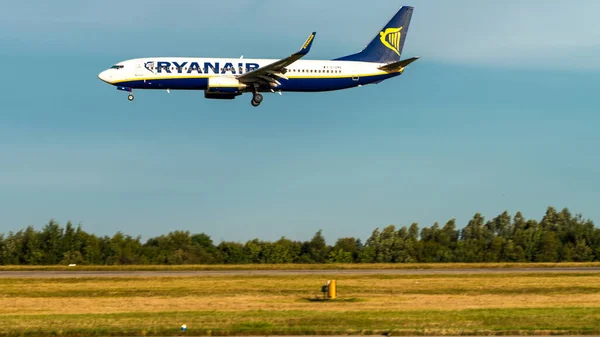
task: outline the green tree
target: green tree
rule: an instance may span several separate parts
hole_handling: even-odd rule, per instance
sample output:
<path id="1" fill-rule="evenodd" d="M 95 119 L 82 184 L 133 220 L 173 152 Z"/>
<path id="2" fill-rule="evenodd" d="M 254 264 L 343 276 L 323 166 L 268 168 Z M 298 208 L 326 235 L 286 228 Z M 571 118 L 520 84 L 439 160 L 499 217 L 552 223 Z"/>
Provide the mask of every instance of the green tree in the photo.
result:
<path id="1" fill-rule="evenodd" d="M 559 249 L 561 248 L 561 244 L 556 235 L 555 232 L 549 231 L 542 231 L 539 242 L 539 249 L 535 257 L 535 262 L 557 262 L 559 254 Z"/>
<path id="2" fill-rule="evenodd" d="M 44 252 L 40 235 L 38 234 L 32 226 L 28 226 L 22 235 L 23 245 L 23 249 L 24 263 L 30 265 L 39 265 L 43 263 L 44 257 Z"/>
<path id="3" fill-rule="evenodd" d="M 354 262 L 358 260 L 358 256 L 362 249 L 362 245 L 359 239 L 351 237 L 344 237 L 346 238 L 341 238 L 337 240 L 336 244 L 332 247 L 332 252 L 339 252 L 340 250 L 345 253 L 349 253 L 352 258 L 352 261 L 346 263 Z"/>
<path id="4" fill-rule="evenodd" d="M 9 263 L 7 242 L 4 237 L 4 234 L 0 234 L 0 265 L 5 265 Z"/>
<path id="5" fill-rule="evenodd" d="M 395 262 L 394 259 L 395 252 L 398 248 L 397 232 L 394 225 L 389 225 L 383 229 L 380 235 L 379 244 L 377 248 L 376 262 L 387 263 Z"/>
<path id="6" fill-rule="evenodd" d="M 506 262 L 525 262 L 525 256 L 522 247 L 516 245 L 514 241 L 509 239 L 504 246 L 501 261 Z"/>
<path id="7" fill-rule="evenodd" d="M 322 234 L 322 230 L 319 230 L 313 237 L 304 247 L 304 253 L 312 262 L 317 263 L 325 263 L 329 252 L 329 248 L 326 243 L 325 239 Z"/>
<path id="8" fill-rule="evenodd" d="M 372 233 L 370 237 L 366 241 L 365 246 L 359 257 L 359 260 L 364 263 L 371 263 L 378 262 L 377 260 L 379 253 L 381 249 L 381 233 L 378 227 Z"/>
<path id="9" fill-rule="evenodd" d="M 65 253 L 64 252 L 63 258 L 60 264 L 64 265 L 75 264 L 80 264 L 84 263 L 84 259 L 82 255 L 79 251 L 70 251 Z"/>
<path id="10" fill-rule="evenodd" d="M 223 256 L 221 256 L 220 250 L 214 245 L 213 241 L 210 236 L 204 233 L 196 234 L 191 236 L 192 244 L 195 256 L 198 264 L 204 264 L 223 263 Z"/>
<path id="11" fill-rule="evenodd" d="M 223 241 L 218 245 L 217 249 L 222 253 L 223 263 L 228 264 L 244 264 L 249 262 L 248 256 L 245 252 L 244 245 L 239 243 L 233 242 L 227 242 Z"/>
<path id="12" fill-rule="evenodd" d="M 255 239 L 250 241 L 246 242 L 244 249 L 246 255 L 249 262 L 252 263 L 262 263 L 262 255 L 263 245 L 261 241 L 257 239 Z"/>
<path id="13" fill-rule="evenodd" d="M 585 239 L 581 239 L 583 240 L 578 241 L 575 247 L 573 254 L 573 260 L 577 262 L 588 262 L 593 260 L 593 251 L 587 244 Z"/>
<path id="14" fill-rule="evenodd" d="M 351 252 L 344 251 L 342 248 L 336 249 L 335 248 L 330 251 L 329 255 L 328 262 L 333 263 L 352 263 L 354 260 Z"/>
<path id="15" fill-rule="evenodd" d="M 48 265 L 53 265 L 59 263 L 63 257 L 64 252 L 63 243 L 63 238 L 64 232 L 59 223 L 54 220 L 50 220 L 43 228 L 41 234 L 42 249 L 44 252 L 44 257 L 42 263 Z"/>
<path id="16" fill-rule="evenodd" d="M 277 257 L 277 263 L 291 263 L 298 262 L 301 252 L 302 247 L 301 243 L 290 240 L 284 237 L 281 238 L 281 239 L 274 243 L 273 249 L 275 254 Z"/>
<path id="17" fill-rule="evenodd" d="M 103 257 L 103 255 L 101 243 L 101 239 L 93 235 L 85 234 L 84 236 L 83 234 L 84 246 L 82 250 L 83 252 L 83 258 L 86 264 L 98 265 L 105 264 L 106 260 Z"/>
<path id="18" fill-rule="evenodd" d="M 441 228 L 438 223 L 420 230 L 417 222 L 397 229 L 393 224 L 382 229 L 375 229 L 363 245 L 359 239 L 348 237 L 339 238 L 333 247 L 328 246 L 320 230 L 310 241 L 296 242 L 283 237 L 276 242 L 268 242 L 257 239 L 249 241 L 244 244 L 225 241 L 216 246 L 208 235 L 177 231 L 149 239 L 142 245 L 139 237 L 135 238 L 119 232 L 111 237 L 106 236 L 100 237 L 85 232 L 80 224 L 76 228 L 68 221 L 64 229 L 52 219 L 38 232 L 31 226 L 14 233 L 0 234 L 0 264 L 141 264 L 145 263 L 166 264 L 247 263 L 318 263 L 387 262 L 398 263 L 421 262 L 491 262 L 496 261 L 519 262 L 589 261 L 600 260 L 600 229 L 580 214 L 574 215 L 566 208 L 559 211 L 549 206 L 540 222 L 533 219 L 527 219 L 519 211 L 512 217 L 506 211 L 486 223 L 482 214 L 477 213 L 462 230 L 457 230 L 456 220 L 452 219 Z"/>
<path id="19" fill-rule="evenodd" d="M 141 253 L 142 251 L 142 246 L 140 241 L 140 237 L 134 238 L 128 235 L 125 235 L 121 232 L 117 232 L 109 241 L 107 249 L 107 254 L 108 256 L 106 260 L 107 264 L 112 265 L 119 265 L 142 264 L 146 262 Z"/>
<path id="20" fill-rule="evenodd" d="M 75 247 L 77 246 L 76 241 L 76 233 L 75 229 L 70 221 L 68 221 L 64 230 L 64 233 L 62 237 L 61 253 L 69 252 L 79 250 L 79 247 Z"/>
<path id="21" fill-rule="evenodd" d="M 458 262 L 480 262 L 484 261 L 484 252 L 486 248 L 487 229 L 484 226 L 484 218 L 480 213 L 476 213 L 466 226 L 461 232 L 461 237 L 462 243 L 458 248 L 459 252 L 457 254 L 460 258 Z"/>

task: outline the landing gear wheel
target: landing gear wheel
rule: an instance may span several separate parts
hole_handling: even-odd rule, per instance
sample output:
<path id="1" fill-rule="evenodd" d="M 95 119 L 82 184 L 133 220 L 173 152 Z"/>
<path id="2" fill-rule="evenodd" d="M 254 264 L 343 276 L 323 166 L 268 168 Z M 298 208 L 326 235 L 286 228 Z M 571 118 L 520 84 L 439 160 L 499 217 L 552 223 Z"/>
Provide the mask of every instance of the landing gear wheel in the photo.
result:
<path id="1" fill-rule="evenodd" d="M 253 97 L 253 101 L 259 104 L 263 101 L 263 95 L 259 94 L 260 93 L 255 93 Z"/>
<path id="2" fill-rule="evenodd" d="M 131 101 L 133 101 L 134 100 L 134 96 L 131 94 L 128 95 L 128 100 Z"/>
<path id="3" fill-rule="evenodd" d="M 252 106 L 257 107 L 261 104 L 260 103 L 255 101 L 256 100 L 252 100 L 251 102 Z"/>

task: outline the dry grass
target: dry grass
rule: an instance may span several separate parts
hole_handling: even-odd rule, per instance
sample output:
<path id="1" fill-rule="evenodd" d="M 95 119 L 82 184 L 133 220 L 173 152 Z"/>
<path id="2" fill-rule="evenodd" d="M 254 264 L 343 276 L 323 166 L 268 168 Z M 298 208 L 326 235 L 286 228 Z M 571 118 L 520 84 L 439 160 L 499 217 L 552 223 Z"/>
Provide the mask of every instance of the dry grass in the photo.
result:
<path id="1" fill-rule="evenodd" d="M 147 335 L 166 336 L 179 335 L 178 328 L 180 324 L 186 323 L 189 329 L 187 335 L 265 335 L 288 334 L 381 334 L 385 332 L 396 335 L 496 335 L 517 334 L 521 335 L 560 334 L 592 334 L 600 332 L 600 308 L 569 308 L 551 309 L 493 309 L 450 311 L 426 311 L 330 312 L 296 311 L 250 311 L 230 312 L 208 311 L 112 314 L 96 315 L 7 316 L 0 316 L 0 326 L 5 327 L 0 334 L 20 336 L 106 336 Z"/>
<path id="2" fill-rule="evenodd" d="M 197 277 L 142 278 L 0 279 L 0 335 L 113 335 L 169 335 L 176 334 L 178 324 L 185 323 L 196 328 L 194 334 L 233 334 L 254 333 L 259 334 L 290 333 L 376 333 L 392 331 L 396 334 L 490 334 L 511 333 L 528 334 L 549 332 L 563 334 L 600 333 L 600 274 L 570 274 L 424 275 L 346 275 L 338 277 L 340 301 L 316 302 L 309 300 L 319 295 L 319 288 L 325 281 L 322 276 L 307 275 L 299 276 Z"/>
<path id="3" fill-rule="evenodd" d="M 360 299 L 352 298 L 348 301 L 335 301 L 328 303 L 316 303 L 305 298 L 293 299 L 282 296 L 259 297 L 255 296 L 238 296 L 225 298 L 217 296 L 194 296 L 174 298 L 166 297 L 131 297 L 126 300 L 115 298 L 54 298 L 44 299 L 36 298 L 0 299 L 0 316 L 7 315 L 102 314 L 127 313 L 144 313 L 204 311 L 234 312 L 252 310 L 288 311 L 292 310 L 322 312 L 350 312 L 392 310 L 400 312 L 418 310 L 444 310 L 529 308 L 564 308 L 577 307 L 600 308 L 600 294 L 582 296 L 560 295 L 551 296 L 543 295 L 524 295 L 508 300 L 506 296 L 490 295 L 473 296 L 459 295 L 399 295 L 391 297 L 378 296 L 368 299 Z"/>
<path id="4" fill-rule="evenodd" d="M 337 270 L 368 269 L 372 270 L 389 269 L 469 269 L 490 268 L 494 269 L 513 268 L 535 268 L 600 267 L 600 262 L 591 262 L 579 263 L 566 262 L 562 263 L 432 263 L 410 264 L 300 264 L 292 264 L 258 265 L 254 264 L 240 265 L 179 265 L 175 266 L 155 265 L 113 266 L 91 266 L 81 265 L 74 267 L 70 267 L 61 265 L 53 266 L 0 266 L 0 271 L 30 271 L 45 270 L 52 271 L 69 270 L 92 271 L 191 271 L 214 270 Z"/>
<path id="5" fill-rule="evenodd" d="M 264 298 L 271 296 L 304 297 L 316 294 L 325 280 L 323 276 L 309 275 L 294 276 L 172 277 L 97 278 L 23 279 L 0 279 L 0 298 L 33 297 L 117 297 L 121 298 L 138 296 L 157 297 L 219 296 L 224 298 L 246 295 Z M 511 297 L 528 294 L 553 295 L 563 294 L 574 295 L 586 295 L 600 293 L 600 274 L 510 274 L 420 275 L 351 275 L 327 276 L 340 279 L 340 293 L 347 297 L 360 297 L 371 298 L 380 296 L 385 297 L 405 294 L 439 295 L 503 295 Z"/>

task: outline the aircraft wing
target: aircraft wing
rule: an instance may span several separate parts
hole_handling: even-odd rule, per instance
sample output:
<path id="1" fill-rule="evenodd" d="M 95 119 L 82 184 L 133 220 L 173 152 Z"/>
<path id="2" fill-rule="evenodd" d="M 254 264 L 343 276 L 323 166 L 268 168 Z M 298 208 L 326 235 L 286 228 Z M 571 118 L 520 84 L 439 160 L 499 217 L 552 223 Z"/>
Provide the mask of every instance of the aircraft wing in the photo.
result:
<path id="1" fill-rule="evenodd" d="M 284 69 L 309 53 L 316 34 L 314 31 L 308 38 L 300 50 L 288 57 L 239 76 L 237 78 L 241 83 L 250 84 L 265 84 L 269 85 L 272 84 L 281 85 L 278 81 L 280 79 L 287 79 L 284 74 L 288 71 Z"/>

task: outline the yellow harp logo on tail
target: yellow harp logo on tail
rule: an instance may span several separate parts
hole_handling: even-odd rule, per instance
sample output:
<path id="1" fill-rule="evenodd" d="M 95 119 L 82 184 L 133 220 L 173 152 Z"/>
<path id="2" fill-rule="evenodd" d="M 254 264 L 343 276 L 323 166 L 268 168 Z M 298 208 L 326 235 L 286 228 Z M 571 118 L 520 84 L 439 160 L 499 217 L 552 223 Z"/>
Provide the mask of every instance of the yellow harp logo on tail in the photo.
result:
<path id="1" fill-rule="evenodd" d="M 389 28 L 384 31 L 380 32 L 380 39 L 383 44 L 388 48 L 392 50 L 400 56 L 400 51 L 401 31 L 403 27 L 398 28 Z"/>

